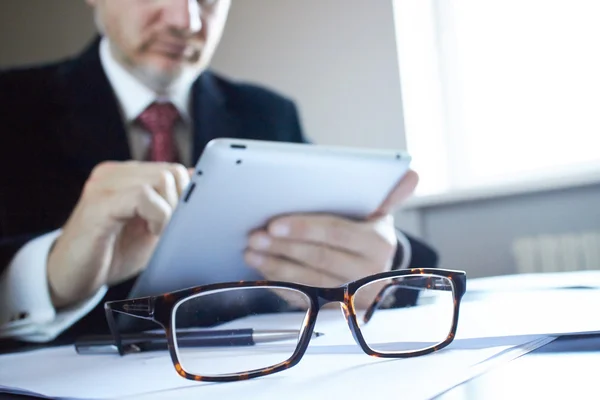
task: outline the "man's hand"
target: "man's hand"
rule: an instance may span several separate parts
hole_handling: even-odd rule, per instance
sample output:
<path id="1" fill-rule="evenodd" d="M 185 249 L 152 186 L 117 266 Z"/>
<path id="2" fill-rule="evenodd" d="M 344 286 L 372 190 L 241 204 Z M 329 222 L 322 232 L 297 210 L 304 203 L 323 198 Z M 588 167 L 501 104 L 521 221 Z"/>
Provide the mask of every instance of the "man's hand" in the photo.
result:
<path id="1" fill-rule="evenodd" d="M 289 281 L 321 286 L 334 286 L 372 274 L 391 269 L 397 242 L 393 217 L 393 213 L 405 199 L 412 194 L 418 182 L 418 175 L 413 171 L 409 171 L 371 217 L 364 221 L 354 221 L 331 215 L 299 215 L 283 216 L 272 221 L 265 230 L 253 232 L 249 239 L 249 247 L 245 255 L 246 262 L 264 275 L 267 279 Z"/>
<path id="2" fill-rule="evenodd" d="M 114 285 L 138 274 L 145 266 L 182 193 L 190 181 L 190 171 L 178 164 L 131 162 L 105 162 L 96 167 L 86 183 L 78 203 L 49 255 L 47 271 L 52 299 L 56 308 L 64 307 L 87 298 L 104 285 Z"/>

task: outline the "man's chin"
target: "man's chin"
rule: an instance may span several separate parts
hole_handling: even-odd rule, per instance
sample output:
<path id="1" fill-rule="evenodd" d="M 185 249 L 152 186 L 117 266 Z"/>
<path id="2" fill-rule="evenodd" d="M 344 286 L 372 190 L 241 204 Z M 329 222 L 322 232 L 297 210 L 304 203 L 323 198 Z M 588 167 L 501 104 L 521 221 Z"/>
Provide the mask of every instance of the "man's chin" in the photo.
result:
<path id="1" fill-rule="evenodd" d="M 175 81 L 185 73 L 189 73 L 191 69 L 198 74 L 199 72 L 197 68 L 184 61 L 178 60 L 153 60 L 153 62 L 136 68 L 136 74 L 143 82 L 153 90 L 159 92 L 163 91 L 169 87 Z"/>

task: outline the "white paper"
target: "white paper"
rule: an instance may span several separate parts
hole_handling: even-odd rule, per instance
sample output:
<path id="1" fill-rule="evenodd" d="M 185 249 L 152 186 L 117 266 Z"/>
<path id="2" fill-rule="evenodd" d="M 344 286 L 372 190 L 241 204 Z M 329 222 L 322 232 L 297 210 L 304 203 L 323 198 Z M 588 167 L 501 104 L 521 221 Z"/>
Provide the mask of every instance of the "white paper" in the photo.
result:
<path id="1" fill-rule="evenodd" d="M 461 307 L 457 338 L 477 338 L 507 336 L 548 334 L 553 335 L 600 331 L 600 290 L 579 290 L 559 289 L 527 292 L 516 292 L 499 294 L 489 297 L 486 301 L 464 302 Z"/>
<path id="2" fill-rule="evenodd" d="M 466 338 L 455 340 L 448 348 L 426 356 L 403 359 L 383 359 L 367 356 L 355 343 L 339 310 L 323 310 L 315 328 L 326 335 L 313 340 L 306 354 L 299 364 L 283 372 L 242 382 L 222 383 L 206 383 L 189 381 L 178 376 L 167 353 L 147 353 L 133 354 L 122 357 L 115 355 L 77 355 L 71 346 L 0 356 L 0 385 L 26 390 L 48 396 L 87 399 L 101 399 L 216 398 L 236 398 L 243 394 L 244 399 L 267 399 L 346 398 L 391 396 L 414 399 L 430 398 L 482 372 L 499 360 L 505 362 L 548 342 L 551 338 L 544 336 L 529 336 L 494 338 L 490 339 Z M 286 315 L 280 315 L 276 318 L 252 317 L 248 319 L 255 328 L 290 328 L 288 320 L 297 322 L 296 318 L 287 320 Z M 416 309 L 380 311 L 376 313 L 389 319 L 392 326 Z M 214 363 L 226 363 L 241 354 L 233 349 L 212 353 Z M 239 325 L 248 326 L 247 322 L 237 321 L 231 326 Z"/>
<path id="3" fill-rule="evenodd" d="M 246 381 L 227 383 L 203 383 L 186 380 L 177 375 L 168 356 L 129 355 L 122 358 L 118 356 L 78 356 L 70 346 L 2 357 L 1 363 L 11 368 L 2 368 L 0 375 L 1 384 L 49 396 L 87 399 L 162 398 L 238 398 L 242 393 L 245 399 L 355 398 L 359 396 L 386 396 L 402 393 L 402 398 L 419 399 L 430 398 L 484 371 L 486 361 L 516 347 L 512 346 L 496 346 L 469 350 L 454 350 L 450 348 L 427 356 L 398 360 L 377 359 L 354 351 L 347 354 L 337 352 L 318 354 L 308 353 L 297 366 L 279 373 Z M 517 351 L 512 354 L 504 353 L 510 359 L 520 356 L 524 351 Z M 543 338 L 537 338 L 537 345 L 543 344 Z"/>
<path id="4" fill-rule="evenodd" d="M 508 275 L 469 279 L 467 283 L 468 290 L 470 293 L 483 291 L 488 292 L 504 292 L 575 288 L 600 289 L 600 270 L 592 271 L 581 271 L 546 273 L 514 274 Z"/>

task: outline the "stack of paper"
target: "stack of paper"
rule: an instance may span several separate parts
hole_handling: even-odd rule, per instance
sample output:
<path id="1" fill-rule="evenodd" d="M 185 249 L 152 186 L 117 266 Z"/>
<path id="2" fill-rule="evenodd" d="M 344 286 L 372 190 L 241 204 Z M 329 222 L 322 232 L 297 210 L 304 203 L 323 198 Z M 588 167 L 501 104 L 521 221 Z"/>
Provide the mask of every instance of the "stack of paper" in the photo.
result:
<path id="1" fill-rule="evenodd" d="M 230 383 L 199 383 L 186 380 L 177 375 L 168 354 L 146 353 L 134 354 L 123 357 L 116 355 L 78 355 L 71 346 L 31 352 L 0 356 L 0 385 L 55 397 L 87 399 L 120 399 L 197 398 L 202 395 L 211 398 L 235 398 L 243 394 L 245 399 L 355 398 L 359 396 L 388 396 L 402 393 L 402 397 L 413 399 L 430 398 L 484 371 L 496 362 L 517 357 L 548 342 L 549 338 L 541 335 L 490 341 L 475 339 L 460 339 L 443 351 L 422 357 L 391 360 L 367 356 L 355 343 L 339 310 L 325 310 L 319 320 L 316 329 L 326 334 L 314 340 L 305 356 L 297 366 L 280 373 L 247 381 Z M 271 318 L 253 317 L 252 326 L 262 328 L 286 326 L 285 314 L 275 321 Z M 226 363 L 237 356 L 234 351 L 225 351 L 214 358 L 216 362 Z M 386 311 L 393 327 L 393 320 L 407 310 Z"/>

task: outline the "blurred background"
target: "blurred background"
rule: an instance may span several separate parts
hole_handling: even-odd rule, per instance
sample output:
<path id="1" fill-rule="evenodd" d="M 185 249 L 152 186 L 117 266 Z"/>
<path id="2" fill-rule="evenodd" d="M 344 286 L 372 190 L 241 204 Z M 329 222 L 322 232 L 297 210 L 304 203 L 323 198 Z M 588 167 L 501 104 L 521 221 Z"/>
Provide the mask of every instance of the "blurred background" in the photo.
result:
<path id="1" fill-rule="evenodd" d="M 440 267 L 466 270 L 470 277 L 600 268 L 600 54 L 597 43 L 600 33 L 600 4 L 591 1 L 491 0 L 440 1 L 436 0 L 314 0 L 309 2 L 293 0 L 233 1 L 224 36 L 213 63 L 213 69 L 229 77 L 261 84 L 281 92 L 297 102 L 306 134 L 316 143 L 408 149 L 422 180 L 417 193 L 397 216 L 397 226 L 431 243 L 440 252 Z M 58 60 L 80 52 L 95 36 L 92 14 L 84 0 L 3 0 L 0 4 L 0 69 Z"/>

